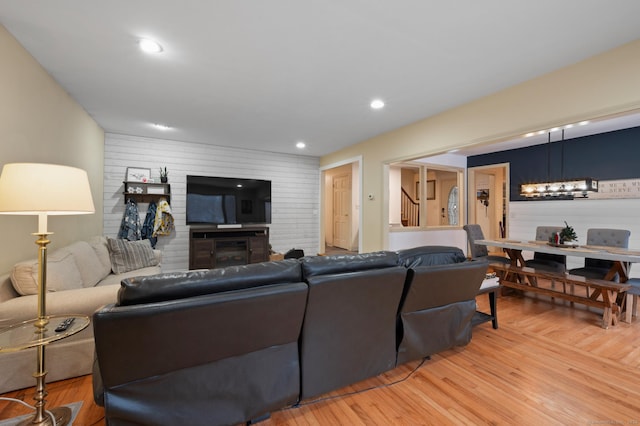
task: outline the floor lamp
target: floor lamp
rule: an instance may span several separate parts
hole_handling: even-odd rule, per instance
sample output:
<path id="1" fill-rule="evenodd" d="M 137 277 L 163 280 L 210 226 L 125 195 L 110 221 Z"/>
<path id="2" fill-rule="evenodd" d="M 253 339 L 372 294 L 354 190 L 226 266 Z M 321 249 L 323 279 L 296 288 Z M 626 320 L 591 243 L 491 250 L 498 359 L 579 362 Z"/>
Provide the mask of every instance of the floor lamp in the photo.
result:
<path id="1" fill-rule="evenodd" d="M 38 254 L 38 297 L 37 318 L 34 324 L 36 336 L 44 337 L 49 321 L 46 311 L 46 277 L 48 236 L 52 234 L 47 229 L 47 216 L 52 215 L 65 215 L 90 214 L 95 212 L 87 174 L 84 170 L 60 165 L 31 163 L 14 163 L 4 165 L 0 179 L 0 214 L 17 215 L 38 215 L 38 232 L 31 234 L 37 236 Z M 36 425 L 48 425 L 53 424 L 45 409 L 46 400 L 45 377 L 47 373 L 45 366 L 45 344 L 39 344 L 37 348 L 37 363 L 35 375 L 36 381 L 36 393 L 34 397 L 36 412 L 35 416 L 23 424 Z M 64 406 L 49 410 L 54 416 L 56 425 L 66 425 L 70 421 L 71 411 Z"/>

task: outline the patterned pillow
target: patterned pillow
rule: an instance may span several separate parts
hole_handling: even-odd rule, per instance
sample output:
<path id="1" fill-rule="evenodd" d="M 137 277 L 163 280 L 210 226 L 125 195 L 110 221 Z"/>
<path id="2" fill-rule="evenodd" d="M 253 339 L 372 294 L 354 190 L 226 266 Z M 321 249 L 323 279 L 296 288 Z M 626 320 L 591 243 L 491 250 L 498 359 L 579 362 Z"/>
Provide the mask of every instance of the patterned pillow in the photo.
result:
<path id="1" fill-rule="evenodd" d="M 149 240 L 143 240 L 131 241 L 120 239 L 107 238 L 112 270 L 114 274 L 119 274 L 151 266 L 156 266 L 158 262 L 154 254 Z"/>

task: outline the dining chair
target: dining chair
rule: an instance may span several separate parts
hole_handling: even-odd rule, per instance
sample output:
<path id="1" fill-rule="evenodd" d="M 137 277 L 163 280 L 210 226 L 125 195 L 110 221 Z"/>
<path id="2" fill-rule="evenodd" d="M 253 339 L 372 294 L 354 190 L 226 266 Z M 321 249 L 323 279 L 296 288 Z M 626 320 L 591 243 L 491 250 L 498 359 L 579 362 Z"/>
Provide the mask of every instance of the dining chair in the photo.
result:
<path id="1" fill-rule="evenodd" d="M 627 249 L 629 244 L 630 232 L 629 230 L 598 228 L 593 228 L 587 230 L 587 246 L 603 246 Z M 585 258 L 584 267 L 572 269 L 569 271 L 571 274 L 578 275 L 590 278 L 603 279 L 607 274 L 613 265 L 613 261 L 589 258 Z M 616 276 L 615 281 L 619 281 L 619 277 Z"/>
<path id="2" fill-rule="evenodd" d="M 463 226 L 463 228 L 467 234 L 469 246 L 469 252 L 471 259 L 478 260 L 483 259 L 489 262 L 496 262 L 510 264 L 511 262 L 509 258 L 503 256 L 489 255 L 487 246 L 475 244 L 475 241 L 485 239 L 480 225 L 476 224 L 468 224 Z"/>
<path id="3" fill-rule="evenodd" d="M 525 266 L 537 269 L 555 272 L 564 273 L 566 270 L 566 256 L 562 255 L 537 252 L 534 252 L 533 258 L 525 261 Z M 560 231 L 564 228 L 560 226 L 538 226 L 536 229 L 536 236 L 534 240 L 548 242 L 555 233 Z"/>

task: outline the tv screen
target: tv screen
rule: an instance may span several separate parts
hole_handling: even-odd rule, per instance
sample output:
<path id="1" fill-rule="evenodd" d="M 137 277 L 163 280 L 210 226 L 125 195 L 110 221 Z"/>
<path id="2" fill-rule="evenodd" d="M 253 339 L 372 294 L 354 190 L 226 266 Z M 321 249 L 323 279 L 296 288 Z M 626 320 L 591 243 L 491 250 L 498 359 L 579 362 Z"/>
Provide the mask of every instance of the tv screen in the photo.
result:
<path id="1" fill-rule="evenodd" d="M 186 221 L 187 225 L 247 224 L 271 224 L 271 181 L 265 180 L 187 175 Z"/>

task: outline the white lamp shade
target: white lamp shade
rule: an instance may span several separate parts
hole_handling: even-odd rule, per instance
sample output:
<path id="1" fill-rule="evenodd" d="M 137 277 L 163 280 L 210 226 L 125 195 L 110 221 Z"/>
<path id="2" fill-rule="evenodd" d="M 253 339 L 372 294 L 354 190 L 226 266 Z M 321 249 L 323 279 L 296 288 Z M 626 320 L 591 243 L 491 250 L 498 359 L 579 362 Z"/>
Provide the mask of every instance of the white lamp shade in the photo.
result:
<path id="1" fill-rule="evenodd" d="M 52 164 L 28 163 L 13 163 L 4 165 L 0 179 L 0 214 L 27 215 L 65 215 L 90 214 L 95 212 L 88 177 L 84 170 L 72 167 Z"/>

